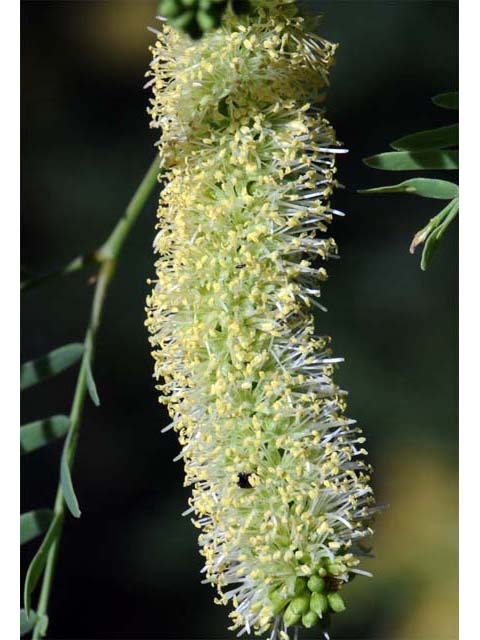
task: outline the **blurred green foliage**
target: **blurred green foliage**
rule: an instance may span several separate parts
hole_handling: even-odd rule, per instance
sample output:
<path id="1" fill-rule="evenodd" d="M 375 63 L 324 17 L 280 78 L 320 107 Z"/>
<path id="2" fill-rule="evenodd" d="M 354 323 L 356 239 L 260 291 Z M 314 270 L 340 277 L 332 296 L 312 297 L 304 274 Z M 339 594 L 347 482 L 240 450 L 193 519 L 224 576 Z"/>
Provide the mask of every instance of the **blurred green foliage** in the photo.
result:
<path id="1" fill-rule="evenodd" d="M 158 7 L 158 12 L 160 16 L 166 19 L 171 26 L 186 33 L 193 39 L 198 39 L 205 33 L 220 26 L 223 15 L 229 5 L 235 13 L 245 13 L 249 11 L 249 4 L 248 0 L 160 0 Z"/>
<path id="2" fill-rule="evenodd" d="M 378 154 L 364 159 L 365 164 L 370 167 L 390 171 L 412 170 L 421 171 L 428 169 L 458 171 L 459 154 L 458 150 L 459 136 L 459 125 L 456 123 L 407 135 L 389 144 L 396 151 Z M 361 190 L 358 192 L 364 194 L 403 192 L 429 198 L 449 200 L 448 204 L 421 229 L 415 235 L 410 245 L 410 253 L 414 253 L 417 246 L 424 243 L 421 262 L 421 269 L 426 270 L 446 230 L 457 217 L 459 210 L 459 194 L 458 185 L 449 181 L 430 178 L 414 178 L 398 184 Z M 444 108 L 458 110 L 458 92 L 442 93 L 432 98 L 433 103 Z"/>

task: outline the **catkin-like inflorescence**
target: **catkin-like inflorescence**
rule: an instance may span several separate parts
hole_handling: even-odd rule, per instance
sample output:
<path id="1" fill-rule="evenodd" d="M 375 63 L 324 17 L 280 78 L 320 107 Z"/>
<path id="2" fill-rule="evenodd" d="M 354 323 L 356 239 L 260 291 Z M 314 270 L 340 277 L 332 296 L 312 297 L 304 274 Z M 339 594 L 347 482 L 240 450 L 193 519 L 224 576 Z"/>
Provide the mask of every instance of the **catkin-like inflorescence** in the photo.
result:
<path id="1" fill-rule="evenodd" d="M 335 212 L 329 202 L 335 182 L 335 157 L 341 150 L 320 106 L 336 46 L 306 31 L 304 20 L 289 0 L 254 0 L 251 15 L 239 17 L 227 10 L 221 27 L 195 42 L 166 25 L 159 31 L 148 76 L 153 93 L 149 111 L 153 127 L 161 129 L 159 148 L 165 185 L 161 194 L 154 247 L 157 254 L 155 285 L 147 303 L 149 329 L 161 399 L 167 406 L 182 448 L 186 486 L 193 487 L 189 504 L 205 564 L 206 581 L 217 587 L 219 603 L 232 605 L 233 629 L 284 636 L 289 625 L 326 625 L 329 614 L 345 608 L 339 589 L 359 572 L 358 541 L 371 532 L 372 497 L 361 432 L 344 414 L 346 396 L 331 379 L 337 360 L 331 356 L 328 337 L 315 337 L 312 310 L 326 276 L 323 262 L 337 253 L 334 240 L 324 234 Z"/>

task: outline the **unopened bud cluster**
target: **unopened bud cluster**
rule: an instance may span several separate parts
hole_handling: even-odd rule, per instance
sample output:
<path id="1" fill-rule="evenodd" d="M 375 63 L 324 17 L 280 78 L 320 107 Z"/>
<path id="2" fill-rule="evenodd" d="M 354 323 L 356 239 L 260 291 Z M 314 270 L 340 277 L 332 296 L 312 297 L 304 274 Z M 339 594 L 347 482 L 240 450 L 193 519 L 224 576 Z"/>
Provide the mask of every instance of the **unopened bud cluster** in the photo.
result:
<path id="1" fill-rule="evenodd" d="M 342 613 L 345 609 L 345 604 L 342 597 L 338 592 L 342 585 L 349 580 L 347 566 L 340 562 L 331 562 L 327 560 L 318 567 L 315 567 L 309 577 L 297 577 L 274 590 L 268 595 L 273 606 L 273 611 L 275 615 L 281 614 L 286 628 L 300 624 L 307 628 L 320 624 L 325 630 L 329 625 L 329 613 Z"/>

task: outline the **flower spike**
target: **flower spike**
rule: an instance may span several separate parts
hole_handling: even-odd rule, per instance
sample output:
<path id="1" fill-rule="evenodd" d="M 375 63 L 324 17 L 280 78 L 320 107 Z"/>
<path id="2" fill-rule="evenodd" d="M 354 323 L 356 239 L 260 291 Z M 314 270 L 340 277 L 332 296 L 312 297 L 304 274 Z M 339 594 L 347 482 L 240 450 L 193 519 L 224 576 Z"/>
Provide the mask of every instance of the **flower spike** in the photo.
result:
<path id="1" fill-rule="evenodd" d="M 361 432 L 345 414 L 345 394 L 331 378 L 340 359 L 331 357 L 329 338 L 314 336 L 313 305 L 319 305 L 320 285 L 327 277 L 323 262 L 337 254 L 336 242 L 325 234 L 336 211 L 329 204 L 335 184 L 335 158 L 342 150 L 320 108 L 336 46 L 309 32 L 291 0 L 251 0 L 251 14 L 240 16 L 227 9 L 221 27 L 194 41 L 165 24 L 157 37 L 147 84 L 154 90 L 149 110 L 152 127 L 162 130 L 159 146 L 165 184 L 160 200 L 154 249 L 157 254 L 155 286 L 146 303 L 160 400 L 166 404 L 181 446 L 186 486 L 193 487 L 189 504 L 205 564 L 205 581 L 217 588 L 217 603 L 231 605 L 232 630 L 270 634 L 270 638 L 287 638 L 290 627 L 319 625 L 326 634 L 330 616 L 346 608 L 339 590 L 360 570 L 358 541 L 372 533 L 370 522 L 374 508 Z"/>

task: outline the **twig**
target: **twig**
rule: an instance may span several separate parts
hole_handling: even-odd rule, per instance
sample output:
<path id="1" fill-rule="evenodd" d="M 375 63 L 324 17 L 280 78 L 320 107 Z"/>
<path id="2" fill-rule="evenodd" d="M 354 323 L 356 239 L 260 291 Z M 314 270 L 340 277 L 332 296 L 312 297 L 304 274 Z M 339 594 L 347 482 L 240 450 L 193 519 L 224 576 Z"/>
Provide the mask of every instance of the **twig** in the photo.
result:
<path id="1" fill-rule="evenodd" d="M 97 262 L 100 266 L 92 303 L 90 319 L 85 338 L 85 348 L 76 385 L 70 416 L 69 447 L 67 451 L 67 463 L 71 467 L 74 459 L 84 403 L 87 393 L 87 376 L 93 360 L 97 332 L 100 325 L 104 303 L 109 285 L 113 277 L 118 259 L 124 243 L 131 229 L 156 183 L 159 170 L 159 162 L 156 156 L 153 162 L 134 194 L 123 216 L 117 223 L 105 243 L 93 254 L 95 258 L 92 263 Z M 49 600 L 63 524 L 62 522 L 58 535 L 49 552 L 45 567 L 37 610 L 38 620 L 47 614 Z M 61 485 L 59 481 L 53 512 L 63 518 L 65 511 L 65 504 Z M 86 258 L 78 258 L 62 269 L 63 273 L 69 273 L 84 266 L 78 262 Z M 37 622 L 33 631 L 32 639 L 37 640 L 42 637 L 43 631 L 42 626 Z M 51 278 L 53 274 L 44 278 Z"/>

